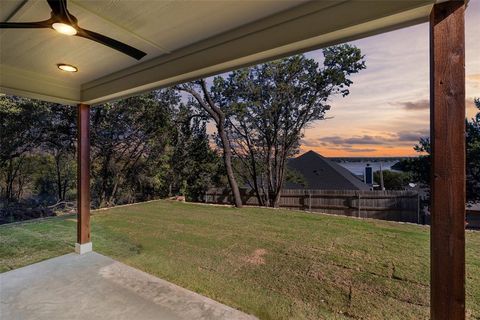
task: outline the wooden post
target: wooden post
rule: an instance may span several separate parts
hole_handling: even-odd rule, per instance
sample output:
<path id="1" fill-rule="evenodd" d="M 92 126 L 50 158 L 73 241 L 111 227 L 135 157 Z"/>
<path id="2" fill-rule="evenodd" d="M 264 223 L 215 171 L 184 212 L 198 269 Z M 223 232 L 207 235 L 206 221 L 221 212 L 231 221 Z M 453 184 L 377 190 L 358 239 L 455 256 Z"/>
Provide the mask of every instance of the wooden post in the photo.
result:
<path id="1" fill-rule="evenodd" d="M 358 194 L 358 216 L 360 219 L 361 215 L 361 204 L 360 206 L 361 200 L 361 196 L 359 191 Z"/>
<path id="2" fill-rule="evenodd" d="M 312 209 L 312 197 L 311 190 L 309 190 L 309 210 L 311 213 Z"/>
<path id="3" fill-rule="evenodd" d="M 420 224 L 420 195 L 421 194 L 417 193 L 417 224 Z"/>
<path id="4" fill-rule="evenodd" d="M 76 252 L 82 254 L 92 250 L 92 246 L 90 236 L 90 139 L 89 135 L 90 117 L 90 105 L 80 104 L 79 103 L 77 113 L 77 166 L 77 237 Z"/>
<path id="5" fill-rule="evenodd" d="M 465 170 L 465 59 L 464 19 L 465 1 L 449 1 L 434 5 L 430 18 L 430 61 L 431 143 L 432 149 L 431 198 L 431 318 L 435 320 L 442 319 L 451 319 L 460 320 L 465 319 L 465 203 L 466 199 Z"/>

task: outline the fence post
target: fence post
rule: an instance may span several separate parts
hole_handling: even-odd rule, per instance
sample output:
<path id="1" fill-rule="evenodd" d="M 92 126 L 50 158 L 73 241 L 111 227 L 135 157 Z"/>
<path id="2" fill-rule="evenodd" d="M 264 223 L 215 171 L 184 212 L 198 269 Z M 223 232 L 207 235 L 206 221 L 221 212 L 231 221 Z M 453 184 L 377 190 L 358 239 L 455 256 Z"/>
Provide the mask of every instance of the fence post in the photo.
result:
<path id="1" fill-rule="evenodd" d="M 308 190 L 309 194 L 309 210 L 311 213 L 312 209 L 312 205 L 311 203 L 312 199 L 311 190 Z"/>
<path id="2" fill-rule="evenodd" d="M 417 193 L 417 223 L 420 224 L 420 195 L 421 194 Z"/>
<path id="3" fill-rule="evenodd" d="M 306 211 L 308 210 L 307 204 L 306 199 L 307 201 L 307 191 L 309 190 L 304 189 L 303 192 L 303 210 Z"/>
<path id="4" fill-rule="evenodd" d="M 361 215 L 361 207 L 360 203 L 361 201 L 361 197 L 360 192 L 356 193 L 358 194 L 358 216 L 360 219 Z"/>

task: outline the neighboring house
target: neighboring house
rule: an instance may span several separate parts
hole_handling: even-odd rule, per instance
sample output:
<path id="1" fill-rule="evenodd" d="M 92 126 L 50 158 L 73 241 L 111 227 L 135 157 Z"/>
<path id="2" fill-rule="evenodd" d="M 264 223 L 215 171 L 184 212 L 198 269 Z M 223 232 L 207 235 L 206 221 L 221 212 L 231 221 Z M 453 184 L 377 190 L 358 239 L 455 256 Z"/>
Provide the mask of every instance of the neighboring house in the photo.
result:
<path id="1" fill-rule="evenodd" d="M 288 168 L 303 176 L 306 184 L 305 186 L 298 183 L 286 182 L 284 188 L 287 189 L 311 189 L 334 190 L 370 190 L 370 186 L 365 183 L 347 169 L 313 151 L 309 151 L 304 154 L 296 158 L 289 160 L 288 164 Z"/>

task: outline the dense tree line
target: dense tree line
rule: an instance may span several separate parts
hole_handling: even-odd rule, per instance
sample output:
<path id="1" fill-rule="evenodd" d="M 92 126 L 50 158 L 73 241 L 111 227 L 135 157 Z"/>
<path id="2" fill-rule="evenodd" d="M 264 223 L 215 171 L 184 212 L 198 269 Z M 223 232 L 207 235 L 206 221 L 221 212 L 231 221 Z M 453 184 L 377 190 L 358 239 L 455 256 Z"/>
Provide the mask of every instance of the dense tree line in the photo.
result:
<path id="1" fill-rule="evenodd" d="M 182 103 L 177 92 L 173 90 L 160 90 L 107 104 L 91 107 L 91 171 L 92 203 L 94 207 L 113 205 L 181 194 L 192 200 L 198 200 L 209 186 L 223 183 L 223 169 L 218 155 L 210 146 L 206 128 L 206 119 L 193 114 L 192 107 Z M 10 96 L 0 96 L 0 196 L 3 207 L 27 201 L 31 205 L 48 205 L 65 201 L 74 201 L 76 192 L 76 108 Z"/>
<path id="2" fill-rule="evenodd" d="M 212 186 L 230 187 L 237 207 L 242 205 L 239 187 L 251 186 L 262 205 L 277 206 L 280 192 L 287 177 L 291 176 L 286 169 L 287 160 L 298 153 L 301 139 L 305 128 L 314 121 L 323 119 L 330 108 L 328 101 L 335 95 L 347 96 L 352 83 L 350 76 L 365 68 L 365 61 L 359 49 L 349 44 L 323 49 L 323 63 L 298 55 L 234 71 L 224 76 L 216 76 L 210 87 L 204 79 L 92 107 L 91 112 L 91 200 L 94 208 L 183 194 L 189 200 L 200 201 L 208 188 Z M 6 95 L 0 98 L 0 208 L 27 202 L 33 205 L 44 206 L 76 200 L 76 108 Z M 215 124 L 216 132 L 212 139 L 207 133 L 207 123 Z"/>
<path id="3" fill-rule="evenodd" d="M 474 203 L 480 201 L 480 99 L 476 98 L 474 101 L 476 107 L 479 111 L 472 119 L 466 119 L 466 191 L 468 203 Z M 421 154 L 417 157 L 402 161 L 399 166 L 400 169 L 411 174 L 414 181 L 417 181 L 421 187 L 428 191 L 430 187 L 431 157 L 430 156 L 431 151 L 430 140 L 428 137 L 422 137 L 417 145 L 413 149 Z M 428 205 L 430 199 L 426 199 L 425 205 Z"/>
<path id="4" fill-rule="evenodd" d="M 177 195 L 182 195 L 192 201 L 201 201 L 206 190 L 211 186 L 230 187 L 236 207 L 242 206 L 239 189 L 246 186 L 254 190 L 261 205 L 277 207 L 281 190 L 286 179 L 295 179 L 295 174 L 287 170 L 286 161 L 298 153 L 304 130 L 314 121 L 325 119 L 331 98 L 336 95 L 347 96 L 352 83 L 351 76 L 365 68 L 365 60 L 359 49 L 349 44 L 324 49 L 322 63 L 299 55 L 238 70 L 214 78 L 211 85 L 204 79 L 92 107 L 91 112 L 91 172 L 92 206 L 100 207 Z M 0 209 L 23 202 L 33 206 L 43 206 L 76 200 L 76 108 L 12 96 L 2 95 L 0 99 Z M 467 195 L 469 201 L 479 201 L 480 195 L 480 111 L 475 118 L 466 120 Z M 410 177 L 428 190 L 430 166 L 430 141 L 423 137 L 414 149 L 422 153 L 419 157 L 404 161 L 400 165 L 407 174 L 403 176 L 384 174 L 384 179 L 395 188 L 400 188 Z M 215 124 L 216 132 L 212 137 L 207 134 L 207 123 Z M 476 105 L 480 110 L 480 102 L 477 98 Z"/>

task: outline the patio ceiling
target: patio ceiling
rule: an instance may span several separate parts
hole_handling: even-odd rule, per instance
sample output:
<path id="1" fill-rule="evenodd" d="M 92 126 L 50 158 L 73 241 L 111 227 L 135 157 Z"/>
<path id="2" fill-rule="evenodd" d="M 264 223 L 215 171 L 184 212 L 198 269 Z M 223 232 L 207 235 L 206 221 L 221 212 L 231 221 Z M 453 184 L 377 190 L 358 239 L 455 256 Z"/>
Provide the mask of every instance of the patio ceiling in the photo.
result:
<path id="1" fill-rule="evenodd" d="M 75 0 L 68 1 L 69 11 L 78 18 L 80 26 L 106 35 L 135 47 L 148 54 L 139 61 L 100 44 L 81 38 L 62 35 L 50 29 L 0 29 L 0 90 L 5 93 L 14 94 L 56 102 L 70 104 L 82 103 L 95 104 L 144 91 L 226 71 L 279 57 L 314 49 L 427 21 L 435 0 L 389 0 L 367 1 L 354 0 L 334 1 L 278 0 L 250 1 L 156 1 Z M 1 0 L 0 5 L 0 21 L 21 22 L 44 20 L 50 17 L 50 8 L 45 0 Z M 75 73 L 62 72 L 57 67 L 57 63 L 67 63 L 78 67 L 79 71 Z"/>

